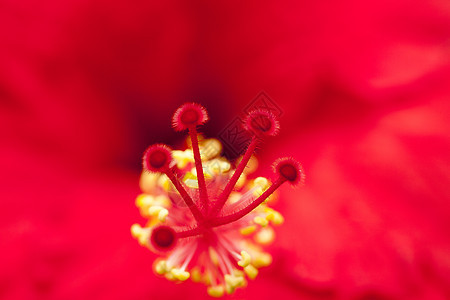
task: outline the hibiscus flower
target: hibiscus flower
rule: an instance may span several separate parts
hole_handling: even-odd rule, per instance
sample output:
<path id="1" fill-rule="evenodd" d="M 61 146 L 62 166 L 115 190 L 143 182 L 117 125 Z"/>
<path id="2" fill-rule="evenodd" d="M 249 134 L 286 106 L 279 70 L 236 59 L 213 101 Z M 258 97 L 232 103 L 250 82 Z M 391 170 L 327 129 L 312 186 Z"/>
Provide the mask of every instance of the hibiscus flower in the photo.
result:
<path id="1" fill-rule="evenodd" d="M 285 216 L 285 225 L 276 229 L 277 239 L 267 249 L 274 261 L 244 288 L 237 290 L 233 297 L 243 299 L 448 299 L 450 295 L 449 154 L 450 146 L 449 125 L 450 68 L 449 61 L 450 11 L 447 1 L 379 1 L 355 3 L 351 1 L 238 3 L 200 2 L 189 5 L 181 2 L 127 1 L 26 1 L 2 1 L 0 40 L 0 117 L 1 219 L 0 298 L 5 299 L 177 299 L 207 299 L 204 288 L 189 282 L 177 285 L 153 275 L 152 264 L 156 256 L 138 245 L 130 235 L 129 227 L 141 217 L 133 202 L 139 193 L 140 157 L 148 145 L 161 141 L 179 150 L 185 138 L 170 130 L 170 116 L 181 103 L 194 100 L 207 107 L 212 121 L 202 134 L 216 138 L 236 118 L 242 115 L 262 89 L 279 109 L 281 133 L 258 149 L 259 173 L 271 179 L 270 163 L 280 156 L 294 156 L 305 166 L 306 185 L 293 191 L 282 186 L 275 208 Z M 226 153 L 233 159 L 238 154 Z"/>

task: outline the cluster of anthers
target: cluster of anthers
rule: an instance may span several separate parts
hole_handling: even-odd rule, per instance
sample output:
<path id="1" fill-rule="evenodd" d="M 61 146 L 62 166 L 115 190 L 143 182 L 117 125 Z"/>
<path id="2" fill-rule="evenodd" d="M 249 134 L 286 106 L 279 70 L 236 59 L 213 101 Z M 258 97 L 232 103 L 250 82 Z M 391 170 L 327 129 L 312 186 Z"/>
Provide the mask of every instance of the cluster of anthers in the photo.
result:
<path id="1" fill-rule="evenodd" d="M 270 254 L 262 251 L 262 246 L 271 243 L 274 238 L 274 231 L 270 225 L 281 225 L 284 220 L 280 213 L 269 207 L 269 203 L 276 197 L 274 193 L 285 181 L 295 185 L 304 180 L 300 164 L 292 158 L 282 158 L 273 163 L 277 177 L 272 183 L 266 178 L 260 176 L 250 180 L 246 177 L 255 167 L 256 161 L 252 155 L 263 137 L 272 136 L 278 133 L 279 124 L 274 115 L 267 111 L 257 110 L 250 113 L 247 117 L 245 126 L 252 136 L 251 142 L 234 170 L 226 159 L 220 156 L 222 149 L 220 142 L 214 139 L 204 139 L 198 135 L 197 128 L 208 120 L 206 110 L 199 104 L 189 103 L 181 106 L 173 115 L 173 125 L 176 131 L 188 130 L 189 134 L 188 142 L 189 147 L 186 151 L 174 150 L 165 145 L 159 144 L 149 146 L 143 157 L 144 170 L 141 177 L 141 188 L 143 193 L 137 197 L 136 202 L 141 214 L 149 220 L 144 227 L 134 223 L 130 231 L 140 244 L 161 255 L 154 263 L 154 272 L 173 281 L 184 281 L 190 278 L 195 282 L 201 282 L 207 285 L 207 291 L 210 296 L 217 297 L 233 293 L 237 287 L 247 286 L 246 278 L 255 279 L 259 268 L 270 265 L 272 260 Z"/>

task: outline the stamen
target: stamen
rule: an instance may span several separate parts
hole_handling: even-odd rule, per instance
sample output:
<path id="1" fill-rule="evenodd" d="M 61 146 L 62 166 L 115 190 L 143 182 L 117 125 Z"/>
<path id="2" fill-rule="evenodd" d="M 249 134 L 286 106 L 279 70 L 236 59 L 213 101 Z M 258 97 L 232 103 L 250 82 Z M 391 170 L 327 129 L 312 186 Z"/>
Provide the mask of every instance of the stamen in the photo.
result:
<path id="1" fill-rule="evenodd" d="M 267 226 L 268 225 L 268 221 L 267 219 L 260 216 L 256 216 L 253 220 L 255 223 L 263 227 Z"/>
<path id="2" fill-rule="evenodd" d="M 225 291 L 224 287 L 221 285 L 217 285 L 215 286 L 211 286 L 207 288 L 207 292 L 211 297 L 215 297 L 218 298 L 223 296 Z"/>
<path id="3" fill-rule="evenodd" d="M 150 207 L 149 207 L 148 211 L 149 215 L 157 217 L 159 221 L 164 222 L 165 222 L 166 219 L 169 213 L 169 211 L 165 208 L 161 206 L 155 205 Z"/>
<path id="4" fill-rule="evenodd" d="M 191 241 L 191 242 L 180 244 L 180 245 L 175 251 L 171 253 L 166 262 L 167 270 L 170 271 L 173 269 L 177 269 L 183 272 L 186 270 L 183 267 L 179 268 L 179 266 L 181 266 L 185 264 L 187 259 L 188 260 L 192 259 L 191 254 L 191 253 L 196 251 L 197 247 L 197 243 L 195 241 Z M 187 263 L 186 266 L 187 268 Z"/>
<path id="5" fill-rule="evenodd" d="M 132 236 L 138 239 L 139 243 L 144 246 L 148 245 L 148 241 L 150 234 L 150 229 L 146 228 L 142 228 L 139 224 L 133 224 L 131 228 L 131 232 Z"/>
<path id="6" fill-rule="evenodd" d="M 190 273 L 176 268 L 175 268 L 171 270 L 171 274 L 177 279 L 181 281 L 185 281 L 190 278 Z"/>
<path id="7" fill-rule="evenodd" d="M 181 257 L 185 256 L 184 261 L 181 266 L 180 268 L 174 268 L 171 270 L 171 274 L 177 279 L 181 281 L 185 281 L 190 278 L 191 274 L 185 270 L 191 261 L 197 248 L 197 243 L 194 244 L 196 245 L 189 245 L 189 248 L 186 244 L 186 250 Z M 184 259 L 180 259 L 178 263 L 180 263 Z"/>
<path id="8" fill-rule="evenodd" d="M 244 271 L 251 280 L 255 279 L 258 274 L 258 269 L 253 266 L 254 265 L 249 264 L 248 266 L 244 267 Z"/>
<path id="9" fill-rule="evenodd" d="M 246 227 L 245 227 L 241 229 L 240 228 L 240 233 L 243 235 L 249 235 L 253 233 L 256 229 L 256 226 L 255 225 L 251 225 Z"/>
<path id="10" fill-rule="evenodd" d="M 191 251 L 187 257 L 185 261 L 181 267 L 181 270 L 184 271 L 185 271 L 185 270 L 192 259 L 193 256 L 195 252 L 197 247 L 197 243 L 196 242 L 195 246 L 191 247 L 192 248 Z"/>
<path id="11" fill-rule="evenodd" d="M 251 257 L 245 250 L 241 251 L 241 258 L 238 262 L 238 265 L 244 268 L 248 266 L 251 262 Z"/>
<path id="12" fill-rule="evenodd" d="M 246 282 L 244 277 L 240 276 L 236 276 L 229 274 L 225 274 L 224 279 L 225 277 L 226 286 L 226 290 L 228 294 L 232 294 L 235 290 L 236 288 L 244 286 Z"/>
<path id="13" fill-rule="evenodd" d="M 254 239 L 256 242 L 262 245 L 268 245 L 272 243 L 273 242 L 275 233 L 271 227 L 266 227 L 264 228 L 263 228 L 255 234 Z"/>
<path id="14" fill-rule="evenodd" d="M 171 253 L 166 262 L 167 270 L 169 271 L 179 264 L 186 255 L 189 249 L 186 244 L 184 244 L 180 247 L 178 247 Z"/>
<path id="15" fill-rule="evenodd" d="M 164 260 L 156 260 L 153 267 L 156 273 L 160 275 L 164 275 L 168 270 L 167 271 L 166 261 Z"/>

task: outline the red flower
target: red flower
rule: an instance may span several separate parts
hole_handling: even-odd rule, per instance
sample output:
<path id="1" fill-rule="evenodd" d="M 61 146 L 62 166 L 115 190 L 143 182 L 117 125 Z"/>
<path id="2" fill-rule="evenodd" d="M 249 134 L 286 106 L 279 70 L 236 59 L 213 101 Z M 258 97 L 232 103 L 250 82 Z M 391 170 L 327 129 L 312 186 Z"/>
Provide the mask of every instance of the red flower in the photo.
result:
<path id="1" fill-rule="evenodd" d="M 287 219 L 270 249 L 274 262 L 244 289 L 236 291 L 236 298 L 282 299 L 445 299 L 450 297 L 449 159 L 449 46 L 450 26 L 448 1 L 379 1 L 354 3 L 350 1 L 237 4 L 205 2 L 198 4 L 112 1 L 28 1 L 5 1 L 1 4 L 0 91 L 1 246 L 0 295 L 2 299 L 143 299 L 206 298 L 203 289 L 187 282 L 176 286 L 154 276 L 151 270 L 153 258 L 129 236 L 129 226 L 139 218 L 132 201 L 139 192 L 140 157 L 148 143 L 163 142 L 176 146 L 180 137 L 171 131 L 168 117 L 180 103 L 192 100 L 203 104 L 214 121 L 204 134 L 214 138 L 241 112 L 259 91 L 264 89 L 282 111 L 280 134 L 257 149 L 260 161 L 272 161 L 279 156 L 293 156 L 303 163 L 307 178 L 305 188 L 290 193 L 282 187 L 276 207 Z M 262 163 L 259 170 L 269 172 Z"/>

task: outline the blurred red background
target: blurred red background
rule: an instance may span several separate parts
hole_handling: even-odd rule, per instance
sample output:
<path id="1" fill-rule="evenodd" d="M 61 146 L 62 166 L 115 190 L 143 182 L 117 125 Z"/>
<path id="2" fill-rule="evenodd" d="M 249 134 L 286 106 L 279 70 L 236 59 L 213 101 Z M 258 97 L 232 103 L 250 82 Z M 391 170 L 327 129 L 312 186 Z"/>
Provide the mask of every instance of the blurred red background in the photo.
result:
<path id="1" fill-rule="evenodd" d="M 286 217 L 285 225 L 278 229 L 276 242 L 269 248 L 275 262 L 244 290 L 239 290 L 232 299 L 450 299 L 450 122 L 450 6 L 447 0 L 409 1 L 263 1 L 253 4 L 236 1 L 184 1 L 27 0 L 23 1 L 1 0 L 0 5 L 0 299 L 207 299 L 204 287 L 190 283 L 175 285 L 155 276 L 150 267 L 155 256 L 132 239 L 129 230 L 131 224 L 143 221 L 134 205 L 141 168 L 141 155 L 147 146 L 158 141 L 178 146 L 185 136 L 173 132 L 169 118 L 182 102 L 195 101 L 207 107 L 211 120 L 204 129 L 206 136 L 216 137 L 263 89 L 282 110 L 281 133 L 259 150 L 260 173 L 270 175 L 270 164 L 279 156 L 292 155 L 302 162 L 307 174 L 306 186 L 295 190 L 283 186 L 277 207 Z"/>

